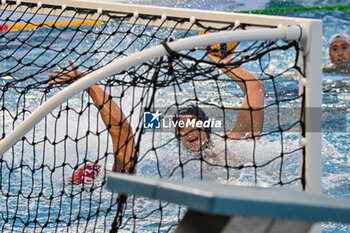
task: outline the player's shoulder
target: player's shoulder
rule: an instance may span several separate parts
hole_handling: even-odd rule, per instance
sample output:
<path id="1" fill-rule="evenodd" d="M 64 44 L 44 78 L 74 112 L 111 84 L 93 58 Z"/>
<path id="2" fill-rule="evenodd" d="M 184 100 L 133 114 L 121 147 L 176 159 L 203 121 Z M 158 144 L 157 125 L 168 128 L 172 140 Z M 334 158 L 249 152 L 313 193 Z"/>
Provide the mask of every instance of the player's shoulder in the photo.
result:
<path id="1" fill-rule="evenodd" d="M 350 63 L 346 63 L 338 64 L 330 62 L 328 63 L 323 65 L 322 70 L 325 73 L 344 74 L 350 74 Z"/>

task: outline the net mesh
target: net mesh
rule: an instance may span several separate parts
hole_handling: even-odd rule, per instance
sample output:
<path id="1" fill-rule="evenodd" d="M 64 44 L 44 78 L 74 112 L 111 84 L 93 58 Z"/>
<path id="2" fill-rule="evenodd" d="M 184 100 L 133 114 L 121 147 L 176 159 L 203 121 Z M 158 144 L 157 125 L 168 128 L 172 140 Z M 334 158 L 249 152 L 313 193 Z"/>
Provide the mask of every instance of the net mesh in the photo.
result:
<path id="1" fill-rule="evenodd" d="M 297 187 L 300 182 L 304 184 L 303 173 L 298 172 L 298 167 L 303 165 L 298 156 L 305 150 L 299 144 L 300 129 L 304 128 L 302 106 L 304 99 L 303 90 L 298 90 L 298 78 L 305 75 L 300 70 L 298 41 L 253 41 L 240 43 L 232 53 L 230 62 L 226 64 L 212 62 L 205 54 L 204 47 L 175 53 L 164 44 L 170 55 L 149 61 L 106 78 L 98 84 L 108 96 L 104 101 L 113 100 L 124 113 L 124 121 L 130 124 L 134 141 L 134 160 L 122 164 L 128 171 L 144 176 L 154 176 L 172 179 L 212 180 L 217 182 L 244 183 L 260 185 Z M 3 232 L 104 232 L 108 231 L 133 232 L 164 232 L 173 231 L 184 213 L 184 208 L 180 206 L 133 196 L 128 197 L 112 193 L 104 188 L 107 173 L 113 169 L 116 151 L 108 126 L 99 112 L 101 106 L 97 106 L 86 91 L 69 99 L 49 114 L 0 158 L 1 179 L 0 194 L 0 225 Z M 163 43 L 171 38 L 177 40 L 198 34 L 198 28 L 206 33 L 224 30 L 243 30 L 252 25 L 229 23 L 219 28 L 207 26 L 198 19 L 186 29 L 179 27 L 191 19 L 173 17 L 160 20 L 161 16 L 141 15 L 136 18 L 130 13 L 103 11 L 97 20 L 89 20 L 96 10 L 73 8 L 67 7 L 57 15 L 58 7 L 25 3 L 17 5 L 9 0 L 1 12 L 0 57 L 0 103 L 1 140 L 3 139 L 49 98 L 71 83 L 67 82 L 50 85 L 48 74 L 56 70 L 71 71 L 72 67 L 66 60 L 71 59 L 76 67 L 86 75 L 112 62 L 134 53 Z M 228 140 L 224 134 L 234 126 L 244 95 L 237 82 L 222 72 L 223 67 L 232 70 L 238 67 L 244 67 L 264 84 L 265 107 L 264 128 L 259 138 Z M 178 138 L 172 123 L 173 116 L 179 109 L 190 104 L 200 106 L 209 118 L 213 119 L 210 137 L 213 141 L 212 147 L 194 152 L 189 151 Z M 161 112 L 162 129 L 146 129 L 145 112 Z M 85 171 L 81 177 L 84 181 L 73 184 L 74 176 L 84 166 L 99 175 L 91 180 Z M 155 21 L 161 22 L 159 26 L 153 26 Z"/>

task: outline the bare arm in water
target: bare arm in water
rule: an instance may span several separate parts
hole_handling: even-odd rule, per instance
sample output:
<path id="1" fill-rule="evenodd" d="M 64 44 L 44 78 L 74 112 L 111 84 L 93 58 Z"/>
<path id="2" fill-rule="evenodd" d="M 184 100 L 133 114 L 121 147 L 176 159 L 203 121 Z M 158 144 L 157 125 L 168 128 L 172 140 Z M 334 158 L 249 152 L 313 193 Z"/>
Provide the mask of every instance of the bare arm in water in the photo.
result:
<path id="1" fill-rule="evenodd" d="M 253 136 L 255 137 L 259 137 L 263 127 L 264 111 L 263 109 L 264 105 L 264 86 L 262 82 L 258 80 L 255 76 L 245 69 L 240 67 L 236 68 L 232 66 L 226 66 L 220 69 L 236 82 L 244 93 L 245 96 L 238 113 L 237 120 L 235 126 L 231 130 L 226 133 L 229 139 L 238 139 L 246 137 L 248 138 Z M 207 55 L 213 62 L 218 63 L 228 64 L 231 57 L 221 58 L 208 53 Z"/>
<path id="2" fill-rule="evenodd" d="M 113 168 L 113 172 L 128 172 L 133 162 L 133 158 L 135 151 L 135 144 L 132 129 L 130 125 L 119 106 L 115 102 L 99 85 L 93 85 L 86 90 L 86 91 L 92 99 L 98 110 L 108 131 L 112 138 L 113 146 L 113 150 L 115 158 Z M 69 71 L 55 70 L 48 76 L 53 79 L 49 84 L 53 84 L 77 79 L 82 77 L 82 72 L 76 69 L 72 61 L 68 60 L 73 70 L 74 71 Z M 135 170 L 132 172 L 136 172 L 136 168 Z"/>

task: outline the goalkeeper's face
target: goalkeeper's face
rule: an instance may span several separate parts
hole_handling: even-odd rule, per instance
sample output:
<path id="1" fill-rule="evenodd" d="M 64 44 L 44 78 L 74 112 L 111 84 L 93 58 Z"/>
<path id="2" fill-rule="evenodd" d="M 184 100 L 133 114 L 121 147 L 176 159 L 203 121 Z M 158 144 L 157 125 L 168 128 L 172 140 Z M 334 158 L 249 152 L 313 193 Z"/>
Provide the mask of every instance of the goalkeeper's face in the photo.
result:
<path id="1" fill-rule="evenodd" d="M 209 145 L 209 139 L 206 132 L 204 127 L 203 126 L 199 127 L 197 123 L 198 119 L 196 116 L 192 115 L 184 115 L 179 118 L 179 124 L 177 128 L 177 134 L 179 135 L 180 139 L 185 145 L 188 148 L 193 151 L 198 151 L 202 148 L 203 149 Z"/>

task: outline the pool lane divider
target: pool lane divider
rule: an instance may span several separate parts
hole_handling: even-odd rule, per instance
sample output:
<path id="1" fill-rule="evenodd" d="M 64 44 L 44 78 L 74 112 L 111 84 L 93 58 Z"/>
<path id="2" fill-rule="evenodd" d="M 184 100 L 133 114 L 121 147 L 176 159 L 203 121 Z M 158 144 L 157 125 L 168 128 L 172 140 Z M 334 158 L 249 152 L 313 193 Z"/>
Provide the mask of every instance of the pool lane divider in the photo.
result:
<path id="1" fill-rule="evenodd" d="M 46 27 L 57 27 L 78 26 L 99 26 L 105 23 L 103 21 L 89 20 L 75 20 L 73 21 L 62 21 L 46 22 L 26 23 L 5 24 L 0 24 L 0 32 L 12 31 L 29 30 Z"/>
<path id="2" fill-rule="evenodd" d="M 350 4 L 346 5 L 342 5 L 328 6 L 320 6 L 300 7 L 292 7 L 286 8 L 266 9 L 248 10 L 240 11 L 235 12 L 237 13 L 242 13 L 257 14 L 261 14 L 280 13 L 289 12 L 302 11 L 321 10 L 326 10 L 345 11 L 350 11 Z"/>

